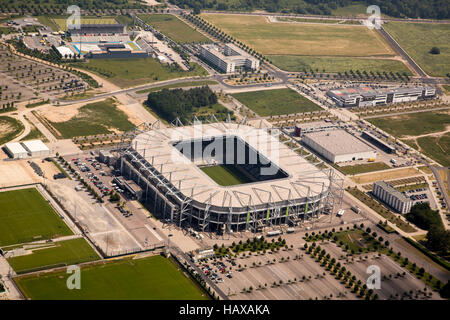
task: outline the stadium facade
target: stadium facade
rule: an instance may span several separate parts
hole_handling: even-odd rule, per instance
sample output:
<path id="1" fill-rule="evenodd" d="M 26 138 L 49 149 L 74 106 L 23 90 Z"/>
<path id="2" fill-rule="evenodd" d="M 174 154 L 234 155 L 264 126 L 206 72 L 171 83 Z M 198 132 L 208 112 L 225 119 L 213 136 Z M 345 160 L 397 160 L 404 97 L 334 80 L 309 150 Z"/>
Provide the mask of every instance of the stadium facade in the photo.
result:
<path id="1" fill-rule="evenodd" d="M 120 171 L 125 178 L 133 180 L 143 191 L 140 200 L 146 203 L 152 211 L 166 222 L 203 231 L 230 233 L 243 230 L 260 231 L 264 228 L 282 224 L 294 225 L 332 211 L 335 205 L 341 201 L 343 192 L 342 179 L 335 176 L 332 170 L 320 170 L 282 142 L 275 136 L 264 130 L 237 123 L 218 122 L 205 124 L 141 131 L 136 135 L 129 147 L 122 152 L 120 162 Z M 205 166 L 216 166 L 222 164 L 231 165 L 248 177 L 251 182 L 225 186 L 220 185 L 200 169 Z"/>

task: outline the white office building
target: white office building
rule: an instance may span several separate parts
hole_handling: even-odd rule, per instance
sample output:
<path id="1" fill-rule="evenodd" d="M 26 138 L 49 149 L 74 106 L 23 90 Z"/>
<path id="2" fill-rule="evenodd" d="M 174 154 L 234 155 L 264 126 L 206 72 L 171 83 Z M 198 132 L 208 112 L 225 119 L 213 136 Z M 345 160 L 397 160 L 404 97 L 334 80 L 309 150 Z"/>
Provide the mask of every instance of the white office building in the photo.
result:
<path id="1" fill-rule="evenodd" d="M 373 187 L 372 191 L 373 195 L 382 201 L 387 204 L 398 212 L 404 214 L 410 212 L 413 202 L 410 198 L 406 196 L 397 190 L 389 184 L 383 181 L 378 181 L 373 183 Z"/>
<path id="2" fill-rule="evenodd" d="M 235 72 L 236 67 L 244 67 L 248 69 L 255 70 L 259 69 L 260 64 L 259 60 L 238 47 L 233 44 L 225 44 L 223 50 L 219 47 L 215 45 L 211 44 L 200 45 L 200 53 L 202 57 L 222 71 L 226 73 L 231 73 Z"/>

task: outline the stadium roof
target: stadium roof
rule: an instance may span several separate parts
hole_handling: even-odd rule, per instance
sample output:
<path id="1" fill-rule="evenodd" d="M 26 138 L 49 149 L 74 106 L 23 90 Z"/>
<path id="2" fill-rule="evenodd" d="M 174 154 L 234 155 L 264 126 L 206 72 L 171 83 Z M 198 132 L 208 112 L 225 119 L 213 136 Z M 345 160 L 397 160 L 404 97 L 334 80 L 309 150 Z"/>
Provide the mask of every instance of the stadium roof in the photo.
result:
<path id="1" fill-rule="evenodd" d="M 308 133 L 304 135 L 328 151 L 335 155 L 341 155 L 358 153 L 363 152 L 374 151 L 374 149 L 362 141 L 358 139 L 346 131 L 341 129 L 337 130 L 323 131 Z"/>
<path id="2" fill-rule="evenodd" d="M 265 130 L 234 123 L 210 123 L 208 124 L 152 130 L 138 135 L 132 142 L 132 148 L 163 176 L 173 184 L 184 196 L 200 202 L 222 207 L 243 207 L 263 205 L 273 202 L 286 201 L 316 196 L 324 192 L 328 189 L 330 182 L 328 175 L 303 158 L 285 144 L 280 142 L 278 138 L 268 134 Z M 188 159 L 172 145 L 176 142 L 195 139 L 204 139 L 219 136 L 237 136 L 287 173 L 289 177 L 279 179 L 255 182 L 229 186 L 220 186 L 208 176 L 193 162 Z"/>

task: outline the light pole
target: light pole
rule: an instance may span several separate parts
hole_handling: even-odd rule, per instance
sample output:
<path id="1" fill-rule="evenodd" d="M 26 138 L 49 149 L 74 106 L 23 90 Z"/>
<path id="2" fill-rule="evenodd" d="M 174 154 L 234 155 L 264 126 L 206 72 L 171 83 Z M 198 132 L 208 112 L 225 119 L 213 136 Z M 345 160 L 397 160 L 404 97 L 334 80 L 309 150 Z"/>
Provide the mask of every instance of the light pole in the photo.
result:
<path id="1" fill-rule="evenodd" d="M 174 234 L 169 234 L 168 237 L 168 243 L 167 252 L 169 256 L 170 254 L 170 239 L 173 235 Z"/>

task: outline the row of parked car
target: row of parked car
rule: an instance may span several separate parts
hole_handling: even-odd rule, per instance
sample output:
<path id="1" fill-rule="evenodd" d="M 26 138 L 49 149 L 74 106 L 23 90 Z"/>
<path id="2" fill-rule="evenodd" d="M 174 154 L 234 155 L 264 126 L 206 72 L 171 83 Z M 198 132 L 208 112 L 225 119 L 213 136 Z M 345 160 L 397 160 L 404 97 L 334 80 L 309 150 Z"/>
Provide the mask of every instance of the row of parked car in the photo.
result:
<path id="1" fill-rule="evenodd" d="M 410 199 L 415 201 L 418 200 L 423 200 L 428 198 L 427 194 L 423 193 L 425 194 L 413 195 L 412 196 L 411 194 Z"/>
<path id="2" fill-rule="evenodd" d="M 108 187 L 101 181 L 100 180 L 98 176 L 91 172 L 90 171 L 87 175 L 88 179 L 99 189 L 103 196 L 107 195 L 110 191 L 111 191 L 109 187 Z"/>

